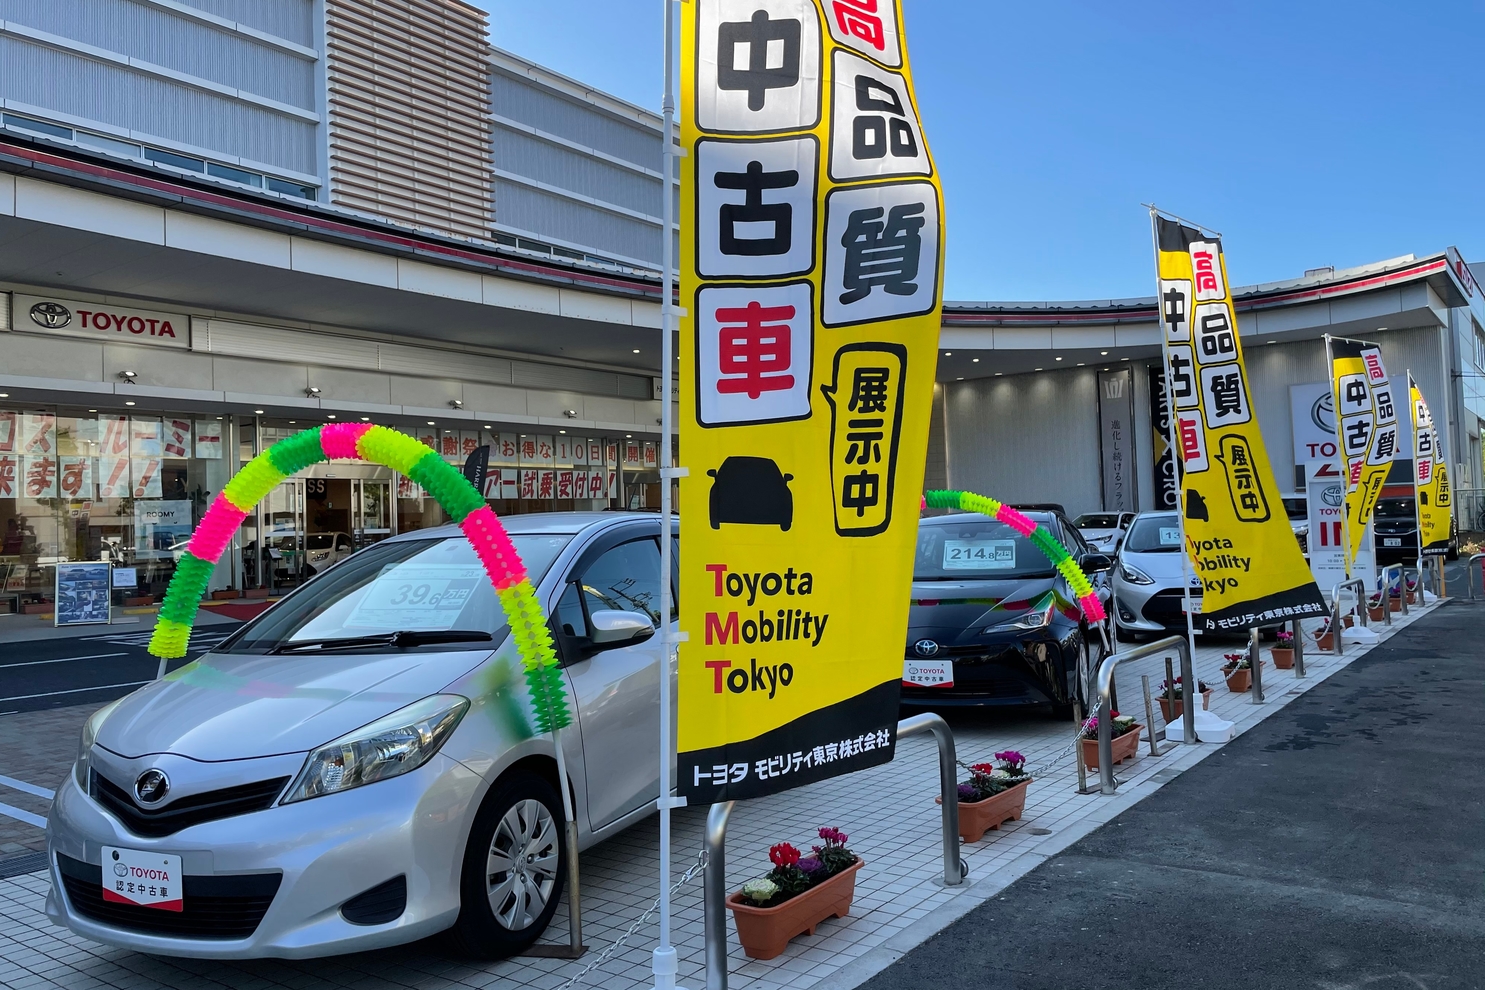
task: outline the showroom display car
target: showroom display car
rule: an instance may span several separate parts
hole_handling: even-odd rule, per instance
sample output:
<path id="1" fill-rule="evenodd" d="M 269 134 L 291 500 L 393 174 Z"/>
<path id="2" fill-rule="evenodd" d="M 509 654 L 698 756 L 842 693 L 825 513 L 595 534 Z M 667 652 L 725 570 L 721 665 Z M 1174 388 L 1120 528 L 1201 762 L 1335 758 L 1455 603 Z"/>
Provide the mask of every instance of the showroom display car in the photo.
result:
<path id="1" fill-rule="evenodd" d="M 85 724 L 77 764 L 56 793 L 47 829 L 52 886 L 45 906 L 50 919 L 89 939 L 150 954 L 223 958 L 306 957 L 378 948 L 445 932 L 460 951 L 494 957 L 516 954 L 537 939 L 555 912 L 564 877 L 563 813 L 551 736 L 535 734 L 518 656 L 497 598 L 468 540 L 453 526 L 400 535 L 366 548 L 312 579 L 202 657 L 98 711 Z M 582 849 L 651 814 L 659 793 L 659 518 L 652 513 L 536 513 L 504 521 L 551 620 L 575 721 L 561 735 Z"/>
<path id="2" fill-rule="evenodd" d="M 1113 554 L 1117 549 L 1129 525 L 1136 516 L 1135 512 L 1084 512 L 1072 523 L 1092 548 L 1106 554 Z"/>
<path id="3" fill-rule="evenodd" d="M 1072 589 L 1038 548 L 1008 525 L 977 513 L 958 512 L 920 520 L 904 664 L 903 705 L 924 707 L 1047 704 L 1066 714 L 1078 695 L 1081 667 L 1085 672 L 1103 656 L 1104 637 L 1084 619 Z M 1050 510 L 1030 510 L 1025 513 L 1057 538 L 1085 571 L 1106 602 L 1102 573 L 1112 563 L 1108 557 L 1090 548 L 1063 514 Z"/>
<path id="4" fill-rule="evenodd" d="M 1419 556 L 1419 537 L 1415 501 L 1412 495 L 1379 498 L 1375 506 L 1373 520 L 1373 537 L 1376 560 L 1379 565 L 1402 562 L 1412 566 Z M 1459 556 L 1459 542 L 1457 520 L 1451 519 L 1450 537 L 1445 554 L 1448 560 L 1457 560 Z"/>
<path id="5" fill-rule="evenodd" d="M 1174 511 L 1140 513 L 1130 526 L 1111 571 L 1114 616 L 1120 635 L 1160 634 L 1187 629 L 1182 578 L 1190 583 L 1190 599 L 1194 615 L 1199 615 L 1202 599 L 1200 578 L 1193 573 L 1183 550 L 1178 517 Z"/>

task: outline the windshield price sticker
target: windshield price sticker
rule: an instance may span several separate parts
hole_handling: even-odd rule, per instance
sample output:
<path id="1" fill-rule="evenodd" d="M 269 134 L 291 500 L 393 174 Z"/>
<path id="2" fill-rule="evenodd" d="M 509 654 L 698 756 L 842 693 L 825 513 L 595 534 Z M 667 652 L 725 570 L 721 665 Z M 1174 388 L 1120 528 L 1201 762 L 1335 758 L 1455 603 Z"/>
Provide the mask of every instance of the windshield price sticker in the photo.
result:
<path id="1" fill-rule="evenodd" d="M 954 686 L 953 661 L 931 661 L 909 660 L 905 662 L 903 681 L 905 685 L 921 687 L 949 688 Z"/>
<path id="2" fill-rule="evenodd" d="M 414 631 L 451 629 L 476 590 L 486 578 L 478 565 L 408 563 L 390 566 L 370 585 L 346 623 L 346 627 Z"/>
<path id="3" fill-rule="evenodd" d="M 989 570 L 1011 569 L 1015 567 L 1015 540 L 944 540 L 942 567 L 946 570 Z"/>
<path id="4" fill-rule="evenodd" d="M 1162 546 L 1181 546 L 1181 542 L 1179 528 L 1175 527 L 1159 527 L 1159 541 Z"/>
<path id="5" fill-rule="evenodd" d="M 179 912 L 183 910 L 181 856 L 104 846 L 102 850 L 102 894 L 105 901 Z"/>

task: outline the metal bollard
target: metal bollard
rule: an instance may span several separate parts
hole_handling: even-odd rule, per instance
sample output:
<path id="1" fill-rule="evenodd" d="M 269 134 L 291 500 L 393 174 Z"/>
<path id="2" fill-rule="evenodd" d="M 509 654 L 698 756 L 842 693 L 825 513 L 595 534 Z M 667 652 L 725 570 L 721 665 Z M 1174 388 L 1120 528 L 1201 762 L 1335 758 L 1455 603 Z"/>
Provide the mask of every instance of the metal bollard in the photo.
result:
<path id="1" fill-rule="evenodd" d="M 1255 626 L 1250 632 L 1249 658 L 1251 675 L 1250 682 L 1250 688 L 1251 700 L 1253 704 L 1260 704 L 1264 702 L 1264 697 L 1262 689 L 1262 664 L 1260 640 L 1260 630 Z"/>
<path id="2" fill-rule="evenodd" d="M 1485 553 L 1475 553 L 1468 558 L 1465 569 L 1467 581 L 1468 599 L 1471 603 L 1476 600 L 1474 586 L 1475 565 L 1480 563 L 1482 572 L 1482 583 L 1485 583 Z"/>
<path id="3" fill-rule="evenodd" d="M 1142 658 L 1175 649 L 1180 655 L 1183 684 L 1183 724 L 1184 738 L 1189 741 L 1198 741 L 1195 731 L 1195 709 L 1192 692 L 1196 683 L 1188 641 L 1184 636 L 1171 636 L 1126 652 L 1106 657 L 1098 667 L 1096 681 L 1096 711 L 1098 715 L 1098 739 L 1100 790 L 1103 795 L 1114 795 L 1117 786 L 1113 773 L 1111 701 L 1114 670 L 1119 663 Z"/>
<path id="4" fill-rule="evenodd" d="M 1296 677 L 1305 677 L 1303 634 L 1299 617 L 1291 620 L 1291 629 L 1294 646 L 1294 668 Z"/>

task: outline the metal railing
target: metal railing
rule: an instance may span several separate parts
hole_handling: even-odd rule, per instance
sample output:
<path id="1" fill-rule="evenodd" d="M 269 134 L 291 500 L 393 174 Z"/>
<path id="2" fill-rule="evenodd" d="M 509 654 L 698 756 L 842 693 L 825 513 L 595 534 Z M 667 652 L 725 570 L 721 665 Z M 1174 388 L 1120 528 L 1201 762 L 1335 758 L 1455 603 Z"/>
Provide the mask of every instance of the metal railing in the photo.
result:
<path id="1" fill-rule="evenodd" d="M 1425 591 L 1425 582 L 1432 583 L 1432 594 L 1441 599 L 1445 597 L 1447 587 L 1444 566 L 1444 559 L 1442 555 L 1418 556 L 1416 567 L 1419 578 L 1419 592 Z"/>
<path id="2" fill-rule="evenodd" d="M 1299 617 L 1291 621 L 1291 633 L 1293 642 L 1294 660 L 1295 677 L 1306 677 L 1304 658 L 1304 635 Z"/>
<path id="3" fill-rule="evenodd" d="M 1184 636 L 1170 636 L 1123 653 L 1108 656 L 1099 664 L 1096 677 L 1096 703 L 1100 783 L 1101 794 L 1114 795 L 1117 786 L 1113 769 L 1112 744 L 1111 694 L 1115 667 L 1121 663 L 1163 653 L 1173 649 L 1179 651 L 1183 689 L 1183 741 L 1198 741 L 1195 726 L 1195 708 L 1200 703 L 1199 682 L 1195 679 L 1189 645 Z"/>
<path id="4" fill-rule="evenodd" d="M 1468 598 L 1471 602 L 1475 601 L 1474 580 L 1475 565 L 1481 562 L 1482 578 L 1482 584 L 1485 584 L 1485 562 L 1485 553 L 1475 553 L 1468 558 L 1465 569 L 1467 578 Z"/>
<path id="5" fill-rule="evenodd" d="M 1408 614 L 1406 578 L 1406 568 L 1401 564 L 1391 564 L 1382 568 L 1380 574 L 1380 582 L 1384 607 L 1384 624 L 1391 626 L 1391 590 L 1395 573 L 1399 596 L 1400 610 L 1403 615 Z"/>
<path id="6" fill-rule="evenodd" d="M 1251 703 L 1260 705 L 1265 700 L 1262 688 L 1262 665 L 1260 631 L 1256 626 L 1250 630 L 1249 656 L 1251 674 L 1250 679 L 1250 687 Z"/>
<path id="7" fill-rule="evenodd" d="M 1342 589 L 1355 588 L 1358 618 L 1364 628 L 1368 625 L 1366 582 L 1360 577 L 1337 583 L 1332 592 L 1332 617 L 1331 621 L 1332 641 L 1332 652 L 1339 657 L 1343 652 L 1343 626 L 1340 602 Z M 1384 617 L 1388 614 L 1384 607 Z"/>
<path id="8" fill-rule="evenodd" d="M 705 836 L 706 863 L 704 877 L 705 983 L 707 990 L 727 990 L 727 950 L 725 841 L 728 821 L 735 802 L 713 803 L 708 814 Z M 954 738 L 948 725 L 940 715 L 925 713 L 900 721 L 897 727 L 897 739 L 932 733 L 938 745 L 941 792 L 941 815 L 943 850 L 943 881 L 948 886 L 960 885 L 968 874 L 968 867 L 960 855 L 957 762 Z"/>

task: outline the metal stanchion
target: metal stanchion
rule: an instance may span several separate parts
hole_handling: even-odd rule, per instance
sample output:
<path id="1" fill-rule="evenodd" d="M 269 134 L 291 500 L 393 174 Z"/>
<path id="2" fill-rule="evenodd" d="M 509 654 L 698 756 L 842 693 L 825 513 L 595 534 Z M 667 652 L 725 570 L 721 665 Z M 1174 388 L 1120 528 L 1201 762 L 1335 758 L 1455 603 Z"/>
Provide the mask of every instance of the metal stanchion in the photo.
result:
<path id="1" fill-rule="evenodd" d="M 1096 681 L 1100 791 L 1106 795 L 1114 794 L 1117 786 L 1113 773 L 1112 741 L 1111 694 L 1114 670 L 1119 663 L 1146 657 L 1174 649 L 1179 651 L 1182 670 L 1183 696 L 1186 702 L 1183 706 L 1183 738 L 1196 741 L 1194 706 L 1191 702 L 1191 685 L 1195 684 L 1189 645 L 1185 637 L 1171 636 L 1124 653 L 1107 657 L 1098 666 Z"/>
<path id="2" fill-rule="evenodd" d="M 1475 601 L 1474 580 L 1475 565 L 1480 563 L 1482 571 L 1482 584 L 1485 584 L 1485 553 L 1475 553 L 1468 558 L 1465 569 L 1467 578 L 1468 600 L 1471 602 Z"/>
<path id="3" fill-rule="evenodd" d="M 945 885 L 958 886 L 968 874 L 967 866 L 960 857 L 957 767 L 954 738 L 945 720 L 936 714 L 925 713 L 900 721 L 897 728 L 897 739 L 931 732 L 938 744 L 942 795 L 941 813 L 943 837 L 943 876 Z"/>
<path id="4" fill-rule="evenodd" d="M 1300 619 L 1296 617 L 1291 622 L 1291 629 L 1294 647 L 1294 668 L 1296 677 L 1306 677 L 1304 662 L 1304 652 L 1303 633 Z"/>
<path id="5" fill-rule="evenodd" d="M 1250 691 L 1252 704 L 1261 704 L 1264 700 L 1262 688 L 1262 664 L 1260 640 L 1260 630 L 1255 626 L 1250 632 L 1249 656 L 1250 664 Z"/>
<path id="6" fill-rule="evenodd" d="M 1360 620 L 1363 626 L 1367 626 L 1366 605 L 1366 592 L 1364 580 L 1359 577 L 1336 584 L 1332 593 L 1332 629 L 1333 637 L 1332 650 L 1335 655 L 1340 656 L 1343 652 L 1343 627 L 1340 603 L 1340 596 L 1343 589 L 1356 588 L 1356 593 Z"/>
<path id="7" fill-rule="evenodd" d="M 1153 705 L 1148 675 L 1141 676 L 1146 719 L 1145 723 L 1149 730 L 1148 738 L 1151 756 L 1160 756 L 1169 750 L 1160 746 L 1156 738 L 1156 732 L 1154 728 Z M 1161 734 L 1163 740 L 1164 731 L 1162 727 Z"/>
<path id="8" fill-rule="evenodd" d="M 1404 615 L 1408 614 L 1408 607 L 1406 597 L 1406 571 L 1402 564 L 1391 564 L 1381 569 L 1381 584 L 1383 595 L 1385 625 L 1391 625 L 1391 610 L 1390 601 L 1392 580 L 1391 575 L 1395 574 L 1398 583 L 1400 610 Z"/>

